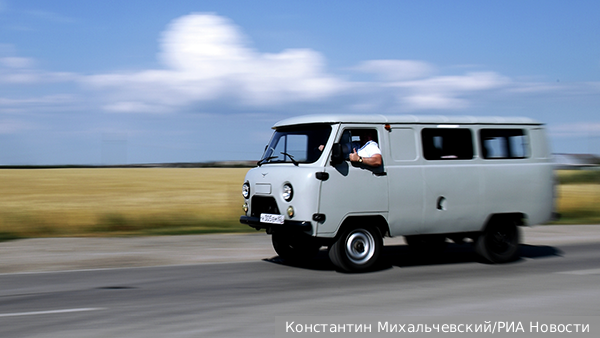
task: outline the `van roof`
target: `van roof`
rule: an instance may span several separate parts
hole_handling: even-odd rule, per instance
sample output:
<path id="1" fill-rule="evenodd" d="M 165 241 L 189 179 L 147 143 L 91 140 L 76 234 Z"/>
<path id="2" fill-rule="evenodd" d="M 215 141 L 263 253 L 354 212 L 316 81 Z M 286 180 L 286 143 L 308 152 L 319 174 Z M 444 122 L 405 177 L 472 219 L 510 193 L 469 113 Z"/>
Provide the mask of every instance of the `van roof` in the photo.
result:
<path id="1" fill-rule="evenodd" d="M 333 114 L 329 115 L 307 115 L 288 118 L 280 121 L 275 124 L 273 128 L 296 125 L 322 123 L 330 124 L 345 123 L 364 123 L 383 124 L 387 123 L 392 124 L 479 124 L 522 125 L 540 125 L 544 124 L 531 118 L 521 117 L 506 117 L 484 116 L 452 116 L 430 115 L 390 115 L 368 114 L 355 115 L 347 114 Z"/>

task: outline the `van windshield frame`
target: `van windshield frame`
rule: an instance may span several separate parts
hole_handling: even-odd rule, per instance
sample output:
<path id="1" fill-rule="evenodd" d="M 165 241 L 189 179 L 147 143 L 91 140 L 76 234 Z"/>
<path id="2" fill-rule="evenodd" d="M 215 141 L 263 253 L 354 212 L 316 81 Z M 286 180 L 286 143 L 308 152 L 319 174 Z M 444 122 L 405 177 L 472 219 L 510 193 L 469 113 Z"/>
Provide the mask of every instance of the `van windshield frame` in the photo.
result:
<path id="1" fill-rule="evenodd" d="M 332 129 L 331 125 L 327 124 L 316 124 L 314 125 L 308 125 L 281 127 L 276 129 L 259 162 L 257 165 L 279 163 L 292 163 L 296 165 L 303 163 L 315 163 L 323 154 L 323 150 L 331 135 Z"/>

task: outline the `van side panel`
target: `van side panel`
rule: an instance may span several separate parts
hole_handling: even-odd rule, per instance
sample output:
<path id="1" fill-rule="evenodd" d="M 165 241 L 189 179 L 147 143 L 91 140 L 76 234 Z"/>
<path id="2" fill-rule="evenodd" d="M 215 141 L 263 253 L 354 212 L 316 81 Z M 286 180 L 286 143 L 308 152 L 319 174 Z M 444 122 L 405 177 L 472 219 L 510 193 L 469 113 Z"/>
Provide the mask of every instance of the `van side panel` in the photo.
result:
<path id="1" fill-rule="evenodd" d="M 391 128 L 388 137 L 389 160 L 386 160 L 386 170 L 388 174 L 390 187 L 389 192 L 389 219 L 390 235 L 395 236 L 417 234 L 421 232 L 424 212 L 424 180 L 422 174 L 421 156 L 419 154 L 417 145 L 419 141 L 417 131 L 411 127 L 399 125 Z"/>
<path id="2" fill-rule="evenodd" d="M 485 186 L 484 203 L 487 214 L 501 213 L 525 213 L 528 225 L 533 225 L 543 223 L 550 219 L 553 208 L 553 192 L 552 185 L 553 175 L 551 165 L 530 162 L 521 164 L 504 164 L 496 163 L 496 165 L 483 166 L 483 171 Z"/>
<path id="3" fill-rule="evenodd" d="M 532 153 L 532 157 L 536 159 L 545 159 L 550 160 L 552 155 L 551 154 L 550 149 L 547 138 L 544 128 L 533 128 L 530 130 L 530 134 Z"/>
<path id="4" fill-rule="evenodd" d="M 421 143 L 423 155 L 423 179 L 425 183 L 425 198 L 422 234 L 464 232 L 479 230 L 484 222 L 486 216 L 482 206 L 482 195 L 484 191 L 482 184 L 481 169 L 478 160 L 478 151 L 476 147 L 476 127 L 465 125 L 448 128 L 444 126 L 424 126 L 421 131 Z"/>
<path id="5" fill-rule="evenodd" d="M 550 153 L 544 130 L 538 126 L 489 125 L 475 125 L 468 127 L 472 132 L 474 155 L 472 159 L 428 160 L 423 157 L 422 129 L 435 127 L 424 125 L 416 126 L 397 125 L 392 127 L 389 136 L 390 156 L 386 163 L 390 186 L 390 209 L 389 214 L 390 236 L 421 234 L 468 232 L 482 230 L 492 215 L 509 213 L 525 215 L 527 224 L 533 225 L 545 222 L 551 217 L 554 206 L 553 172 L 550 157 Z M 516 158 L 485 158 L 492 155 L 484 149 L 481 137 L 481 129 L 495 129 L 511 131 L 523 129 L 527 143 L 521 152 L 508 152 Z"/>
<path id="6" fill-rule="evenodd" d="M 522 213 L 527 217 L 526 221 L 528 225 L 542 224 L 551 218 L 554 205 L 553 170 L 548 145 L 543 128 L 528 128 L 527 132 L 529 144 L 529 153 L 526 158 L 508 159 L 482 159 L 483 180 L 485 189 L 483 196 L 487 214 L 500 213 Z"/>
<path id="7" fill-rule="evenodd" d="M 481 179 L 481 168 L 473 160 L 461 161 L 430 161 L 423 169 L 423 176 L 425 183 L 425 203 L 424 210 L 425 214 L 421 233 L 425 234 L 434 233 L 444 233 L 463 232 L 479 230 L 484 222 L 486 217 L 485 212 L 482 208 L 482 195 L 483 189 Z"/>
<path id="8" fill-rule="evenodd" d="M 553 213 L 555 210 L 555 193 L 554 180 L 555 180 L 553 167 L 553 163 L 539 163 L 536 171 L 535 184 L 533 191 L 532 201 L 534 202 L 531 209 L 528 213 L 528 221 L 529 225 L 543 224 L 551 220 Z"/>
<path id="9" fill-rule="evenodd" d="M 520 213 L 529 214 L 533 208 L 532 208 L 538 198 L 534 178 L 538 171 L 538 166 L 532 163 L 524 162 L 520 160 L 521 163 L 511 163 L 512 160 L 504 160 L 500 161 L 496 161 L 492 164 L 482 166 L 485 193 L 483 197 L 486 214 L 511 213 Z"/>
<path id="10" fill-rule="evenodd" d="M 540 127 L 530 129 L 532 144 L 532 156 L 540 167 L 536 175 L 537 184 L 536 188 L 538 205 L 529 215 L 529 221 L 531 225 L 544 223 L 548 221 L 552 218 L 552 214 L 555 210 L 555 186 L 554 165 L 550 147 L 545 129 Z"/>

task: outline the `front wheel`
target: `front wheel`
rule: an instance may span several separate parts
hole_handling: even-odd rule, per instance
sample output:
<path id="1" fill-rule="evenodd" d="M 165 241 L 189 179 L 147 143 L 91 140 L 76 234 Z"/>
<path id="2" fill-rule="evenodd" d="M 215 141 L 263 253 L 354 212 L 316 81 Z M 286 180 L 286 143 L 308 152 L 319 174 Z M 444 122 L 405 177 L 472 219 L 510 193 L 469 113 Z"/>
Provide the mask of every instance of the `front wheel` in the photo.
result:
<path id="1" fill-rule="evenodd" d="M 354 271 L 363 271 L 369 269 L 375 264 L 379 257 L 383 246 L 383 242 L 382 237 L 378 229 L 370 226 L 359 226 L 344 230 L 341 235 L 331 247 L 329 251 L 329 255 L 330 259 L 335 266 L 342 270 L 351 272 Z"/>
<path id="2" fill-rule="evenodd" d="M 486 260 L 492 263 L 503 263 L 512 261 L 516 259 L 518 255 L 519 243 L 519 230 L 515 222 L 511 220 L 505 220 L 501 221 L 496 221 L 490 224 L 484 231 L 475 241 L 475 251 Z"/>

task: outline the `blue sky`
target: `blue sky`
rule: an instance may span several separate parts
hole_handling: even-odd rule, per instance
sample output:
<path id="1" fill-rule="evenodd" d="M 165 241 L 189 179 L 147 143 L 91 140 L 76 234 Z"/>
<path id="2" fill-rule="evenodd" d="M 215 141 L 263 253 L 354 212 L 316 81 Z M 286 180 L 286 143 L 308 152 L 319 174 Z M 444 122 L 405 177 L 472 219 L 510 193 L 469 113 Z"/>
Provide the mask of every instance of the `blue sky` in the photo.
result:
<path id="1" fill-rule="evenodd" d="M 94 164 L 258 160 L 277 120 L 301 114 L 344 113 L 528 116 L 547 124 L 554 153 L 600 153 L 600 1 L 509 1 L 382 1 L 267 1 L 131 0 L 123 1 L 61 0 L 0 0 L 0 165 L 31 164 Z"/>

